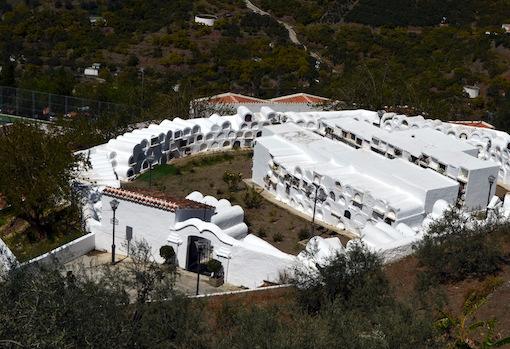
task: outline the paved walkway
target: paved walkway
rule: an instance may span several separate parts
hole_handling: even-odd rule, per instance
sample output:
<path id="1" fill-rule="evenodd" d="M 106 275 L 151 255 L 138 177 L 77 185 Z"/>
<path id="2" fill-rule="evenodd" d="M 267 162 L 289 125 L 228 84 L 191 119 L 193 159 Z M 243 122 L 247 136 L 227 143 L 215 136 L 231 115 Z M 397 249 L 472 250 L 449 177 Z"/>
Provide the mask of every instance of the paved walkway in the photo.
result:
<path id="1" fill-rule="evenodd" d="M 101 272 L 101 267 L 111 263 L 111 253 L 92 251 L 85 255 L 65 264 L 65 268 L 68 270 L 79 270 L 81 269 L 91 273 L 92 277 L 96 272 L 98 276 Z M 187 295 L 195 295 L 196 293 L 197 274 L 178 268 L 175 288 Z M 212 294 L 222 292 L 241 290 L 241 288 L 229 284 L 225 284 L 219 287 L 213 287 L 208 282 L 208 277 L 200 274 L 199 294 Z M 131 259 L 126 256 L 116 255 L 116 263 L 113 268 L 121 270 L 126 267 L 127 263 L 130 263 Z"/>

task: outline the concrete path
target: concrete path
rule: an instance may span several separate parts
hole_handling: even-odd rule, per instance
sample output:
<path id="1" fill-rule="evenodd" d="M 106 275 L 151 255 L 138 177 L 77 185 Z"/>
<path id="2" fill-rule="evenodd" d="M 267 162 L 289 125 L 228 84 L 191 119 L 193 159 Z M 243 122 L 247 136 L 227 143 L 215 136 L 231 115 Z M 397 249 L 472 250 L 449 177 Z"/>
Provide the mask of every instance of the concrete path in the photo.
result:
<path id="1" fill-rule="evenodd" d="M 249 0 L 245 0 L 246 7 L 255 13 L 262 15 L 266 15 L 271 17 L 275 19 L 279 23 L 284 26 L 288 33 L 290 41 L 295 44 L 303 47 L 305 51 L 309 52 L 309 55 L 321 63 L 324 61 L 320 55 L 316 52 L 308 51 L 308 49 L 305 45 L 301 43 L 292 25 L 276 18 L 269 13 L 261 9 L 255 5 Z"/>
<path id="2" fill-rule="evenodd" d="M 93 251 L 64 265 L 65 269 L 77 271 L 82 270 L 87 272 L 92 276 L 96 275 L 100 276 L 102 267 L 111 263 L 111 253 Z M 178 268 L 178 274 L 176 280 L 175 289 L 178 290 L 187 295 L 194 296 L 196 292 L 197 274 Z M 208 277 L 200 274 L 199 294 L 204 295 L 224 292 L 241 290 L 241 288 L 229 284 L 225 284 L 219 287 L 214 287 L 208 283 Z M 128 263 L 132 260 L 126 256 L 116 255 L 116 263 L 113 268 L 121 270 L 125 268 Z"/>

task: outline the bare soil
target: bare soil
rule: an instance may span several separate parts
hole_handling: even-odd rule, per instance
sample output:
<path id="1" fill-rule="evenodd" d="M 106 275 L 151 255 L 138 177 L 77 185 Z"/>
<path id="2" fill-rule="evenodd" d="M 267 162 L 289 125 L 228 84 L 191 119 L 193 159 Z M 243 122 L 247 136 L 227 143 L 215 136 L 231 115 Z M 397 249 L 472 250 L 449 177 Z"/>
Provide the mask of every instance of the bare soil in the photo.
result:
<path id="1" fill-rule="evenodd" d="M 241 173 L 244 178 L 251 178 L 252 166 L 252 151 L 239 150 L 226 153 L 199 155 L 174 160 L 168 165 L 163 165 L 153 169 L 152 178 L 153 188 L 178 197 L 184 197 L 194 191 L 198 191 L 205 195 L 211 195 L 219 199 L 226 198 L 234 204 L 240 205 L 245 211 L 245 221 L 249 228 L 249 232 L 259 236 L 279 249 L 287 253 L 296 254 L 304 249 L 304 244 L 300 244 L 298 234 L 303 229 L 311 230 L 311 223 L 300 217 L 294 215 L 286 210 L 275 205 L 264 199 L 261 208 L 247 208 L 244 199 L 247 189 L 246 184 L 240 182 L 238 191 L 229 191 L 227 184 L 223 180 L 223 176 L 226 171 Z M 146 173 L 133 182 L 123 183 L 124 188 L 149 188 L 149 177 Z M 323 229 L 317 228 L 317 232 L 326 237 L 333 236 L 334 232 Z M 277 233 L 281 235 L 283 241 L 274 241 Z M 348 239 L 337 234 L 345 245 Z"/>
<path id="2" fill-rule="evenodd" d="M 496 319 L 496 332 L 504 336 L 510 336 L 510 265 L 504 265 L 501 271 L 496 276 L 502 279 L 504 283 L 489 295 L 487 302 L 479 310 L 476 315 L 476 320 L 483 320 Z M 417 279 L 416 275 L 419 268 L 417 259 L 413 255 L 396 262 L 388 265 L 384 268 L 398 299 L 404 301 L 416 295 L 415 290 Z M 439 286 L 441 293 L 444 295 L 446 304 L 442 309 L 454 314 L 461 314 L 465 298 L 470 292 L 481 288 L 487 278 L 482 279 L 469 279 L 459 282 Z M 439 309 L 428 309 L 428 311 L 439 312 Z"/>

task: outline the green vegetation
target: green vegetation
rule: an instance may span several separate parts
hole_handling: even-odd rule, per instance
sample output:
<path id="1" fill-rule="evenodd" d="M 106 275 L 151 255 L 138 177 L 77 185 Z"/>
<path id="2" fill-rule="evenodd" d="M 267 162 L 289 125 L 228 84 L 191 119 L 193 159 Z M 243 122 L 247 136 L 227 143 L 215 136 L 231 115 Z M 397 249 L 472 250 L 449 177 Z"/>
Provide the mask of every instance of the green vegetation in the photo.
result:
<path id="1" fill-rule="evenodd" d="M 19 233 L 13 233 L 8 236 L 2 237 L 2 239 L 20 262 L 24 262 L 39 256 L 76 239 L 84 234 L 80 231 L 72 231 L 68 233 L 58 234 L 53 234 L 46 238 L 39 238 L 36 232 L 30 229 L 29 229 Z"/>
<path id="2" fill-rule="evenodd" d="M 443 218 L 431 224 L 423 239 L 417 246 L 416 255 L 423 269 L 421 276 L 422 281 L 427 283 L 423 286 L 436 284 L 437 282 L 444 283 L 463 280 L 467 278 L 482 278 L 500 271 L 505 260 L 502 245 L 504 235 L 508 233 L 508 224 L 500 222 L 480 223 L 472 216 L 466 217 L 464 213 L 456 208 L 446 212 Z"/>
<path id="3" fill-rule="evenodd" d="M 443 332 L 449 348 L 498 348 L 510 344 L 510 337 L 501 338 L 501 335 L 495 333 L 495 326 L 497 322 L 495 319 L 485 320 L 476 320 L 477 313 L 483 305 L 487 303 L 489 295 L 505 282 L 500 278 L 493 277 L 487 279 L 478 289 L 470 290 L 464 300 L 460 314 L 455 314 L 442 311 L 442 317 L 435 322 L 436 327 Z"/>
<path id="4" fill-rule="evenodd" d="M 160 252 L 160 256 L 164 259 L 166 264 L 171 264 L 175 263 L 175 259 L 176 257 L 175 252 L 172 246 L 167 245 L 163 245 L 160 249 L 159 254 Z"/>
<path id="5" fill-rule="evenodd" d="M 35 125 L 17 123 L 5 130 L 0 139 L 0 192 L 4 195 L 7 202 L 11 205 L 15 215 L 25 220 L 44 237 L 51 233 L 48 227 L 57 223 L 57 219 L 64 218 L 54 214 L 61 206 L 63 202 L 75 207 L 73 193 L 69 184 L 72 178 L 78 159 L 73 154 L 66 141 L 66 137 L 56 130 L 47 133 Z M 66 216 L 72 221 L 76 221 L 77 217 Z"/>
<path id="6" fill-rule="evenodd" d="M 245 293 L 237 297 L 186 298 L 174 289 L 176 272 L 154 262 L 148 244 L 139 241 L 132 249 L 132 262 L 125 262 L 125 269 L 115 268 L 108 264 L 96 275 L 91 276 L 83 269 L 73 272 L 30 266 L 13 270 L 0 280 L 0 344 L 9 347 L 100 347 L 107 345 L 119 348 L 146 348 L 163 347 L 186 348 L 244 348 L 256 346 L 263 348 L 378 348 L 482 348 L 497 347 L 509 342 L 499 332 L 496 320 L 482 318 L 479 311 L 502 288 L 502 278 L 490 278 L 469 292 L 460 311 L 436 311 L 437 305 L 411 295 L 407 298 L 400 288 L 394 289 L 378 257 L 361 244 L 354 244 L 347 254 L 338 254 L 314 268 L 299 267 L 292 278 L 286 281 L 295 285 L 294 289 L 279 289 L 280 296 L 272 291 Z M 221 263 L 214 260 L 208 264 L 210 270 L 221 273 Z"/>
<path id="7" fill-rule="evenodd" d="M 183 0 L 147 1 L 138 0 L 122 1 L 92 1 L 79 3 L 69 1 L 17 3 L 13 5 L 9 2 L 1 6 L 0 35 L 1 62 L 0 84 L 125 104 L 145 112 L 141 118 L 166 118 L 177 115 L 184 117 L 189 113 L 189 103 L 179 102 L 180 96 L 186 95 L 186 100 L 232 89 L 259 95 L 273 96 L 276 91 L 291 92 L 299 86 L 313 83 L 315 74 L 312 61 L 306 52 L 290 43 L 285 29 L 272 18 L 251 13 L 240 0 L 220 1 L 216 0 L 200 1 Z M 212 29 L 194 23 L 193 15 L 204 12 L 218 14 L 220 18 Z M 102 64 L 98 79 L 82 78 L 83 69 L 96 62 Z M 102 16 L 105 21 L 100 24 L 89 23 L 89 16 Z M 144 67 L 143 92 L 140 70 Z M 173 91 L 176 85 L 180 86 L 179 92 Z"/>
<path id="8" fill-rule="evenodd" d="M 500 128 L 508 129 L 508 98 L 510 87 L 508 77 L 510 38 L 501 28 L 501 24 L 510 22 L 509 2 L 505 0 L 471 0 L 466 2 L 429 0 L 421 1 L 328 0 L 324 1 L 296 0 L 288 1 L 258 0 L 261 7 L 272 12 L 275 16 L 295 24 L 300 39 L 308 48 L 319 54 L 323 61 L 318 72 L 320 82 L 312 88 L 316 92 L 337 99 L 342 102 L 332 108 L 357 108 L 382 109 L 410 114 L 424 113 L 430 117 L 446 120 L 455 119 L 482 119 L 493 123 Z M 475 84 L 481 88 L 481 96 L 475 99 L 468 99 L 463 93 L 462 86 Z"/>
<path id="9" fill-rule="evenodd" d="M 162 178 L 168 176 L 173 176 L 177 175 L 177 176 L 182 174 L 181 169 L 171 164 L 161 164 L 163 165 L 158 165 L 153 167 L 150 175 L 148 171 L 139 176 L 138 179 L 144 181 L 148 182 L 149 181 L 149 177 L 152 176 L 153 181 L 155 179 Z"/>
<path id="10" fill-rule="evenodd" d="M 258 0 L 262 7 L 271 10 L 277 17 L 292 16 L 298 23 L 309 24 L 313 22 L 324 22 L 328 23 L 351 22 L 375 26 L 434 26 L 444 22 L 458 26 L 468 26 L 474 23 L 481 26 L 493 25 L 498 26 L 509 19 L 508 0 L 470 0 L 463 2 L 452 0 L 390 0 L 382 2 L 375 0 L 324 0 L 320 1 L 300 0 Z"/>
<path id="11" fill-rule="evenodd" d="M 239 189 L 239 184 L 241 183 L 242 179 L 242 173 L 233 172 L 229 170 L 228 170 L 224 172 L 223 176 L 223 180 L 227 185 L 230 192 L 238 191 Z"/>
<path id="12" fill-rule="evenodd" d="M 273 234 L 273 241 L 277 243 L 283 241 L 284 237 L 283 236 L 280 232 L 277 232 Z"/>
<path id="13" fill-rule="evenodd" d="M 252 185 L 251 187 L 247 188 L 246 192 L 244 196 L 244 202 L 246 207 L 249 208 L 260 208 L 262 205 L 264 200 L 261 194 L 263 190 L 261 189 L 257 189 Z"/>
<path id="14" fill-rule="evenodd" d="M 0 211 L 0 228 L 8 222 L 13 218 L 12 211 L 12 209 L 7 208 Z"/>
<path id="15" fill-rule="evenodd" d="M 81 157 L 73 155 L 69 143 L 68 134 L 63 133 L 61 129 L 48 127 L 44 130 L 36 125 L 17 123 L 4 131 L 0 138 L 0 190 L 10 207 L 0 212 L 0 236 L 20 261 L 25 261 L 51 250 L 75 239 L 83 234 L 83 230 L 76 192 L 70 184 Z"/>
<path id="16" fill-rule="evenodd" d="M 188 116 L 190 101 L 197 97 L 229 90 L 264 97 L 302 91 L 320 94 L 343 101 L 334 108 L 366 108 L 391 110 L 412 113 L 425 112 L 428 116 L 444 119 L 485 119 L 507 129 L 510 85 L 508 78 L 510 36 L 503 33 L 500 24 L 510 22 L 509 0 L 427 1 L 324 0 L 255 1 L 259 6 L 294 25 L 299 38 L 308 49 L 292 44 L 284 27 L 271 17 L 254 14 L 246 8 L 243 1 L 189 0 L 155 2 L 131 1 L 89 1 L 78 5 L 72 2 L 33 2 L 3 6 L 0 24 L 0 47 L 3 53 L 0 84 L 23 87 L 125 104 L 140 112 L 91 120 L 88 115 L 73 128 L 92 137 L 79 137 L 78 148 L 98 143 L 125 130 L 127 125 L 136 121 Z M 202 12 L 216 13 L 220 17 L 213 28 L 193 23 L 193 15 Z M 83 69 L 95 62 L 103 63 L 99 74 L 100 80 L 79 78 Z M 462 86 L 472 84 L 481 86 L 481 97 L 471 100 L 463 95 Z M 106 21 L 103 25 L 92 25 L 87 18 L 92 15 L 102 16 Z M 309 55 L 309 51 L 319 53 L 321 64 Z"/>

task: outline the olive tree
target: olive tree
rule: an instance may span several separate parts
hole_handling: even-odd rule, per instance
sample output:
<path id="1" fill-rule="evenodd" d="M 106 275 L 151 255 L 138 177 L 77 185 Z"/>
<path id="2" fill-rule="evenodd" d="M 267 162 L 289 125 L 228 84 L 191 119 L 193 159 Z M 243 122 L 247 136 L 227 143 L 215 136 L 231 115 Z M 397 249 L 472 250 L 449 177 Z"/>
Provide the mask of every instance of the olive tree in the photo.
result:
<path id="1" fill-rule="evenodd" d="M 0 191 L 17 214 L 43 233 L 47 233 L 47 227 L 54 212 L 72 201 L 73 197 L 70 183 L 77 166 L 79 158 L 73 154 L 60 130 L 47 126 L 43 127 L 35 124 L 15 123 L 10 127 L 2 129 L 0 136 Z"/>

